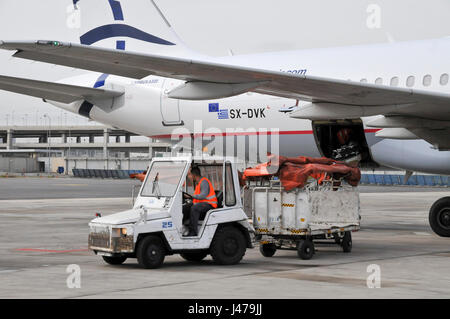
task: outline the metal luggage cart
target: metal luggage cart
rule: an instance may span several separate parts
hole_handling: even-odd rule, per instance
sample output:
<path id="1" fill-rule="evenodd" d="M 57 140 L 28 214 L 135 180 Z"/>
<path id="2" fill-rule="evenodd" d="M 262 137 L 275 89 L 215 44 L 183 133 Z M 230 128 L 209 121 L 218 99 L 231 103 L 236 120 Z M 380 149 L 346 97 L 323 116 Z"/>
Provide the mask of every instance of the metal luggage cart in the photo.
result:
<path id="1" fill-rule="evenodd" d="M 261 181 L 248 185 L 244 191 L 244 206 L 246 210 L 250 209 L 256 236 L 260 243 L 260 250 L 263 256 L 270 257 L 279 249 L 297 250 L 298 256 L 303 259 L 311 259 L 315 253 L 314 242 L 319 243 L 337 244 L 341 246 L 344 252 L 350 252 L 352 248 L 352 239 L 351 232 L 360 230 L 360 214 L 359 195 L 355 188 L 340 180 L 332 179 L 323 181 L 321 186 L 315 181 L 300 189 L 294 189 L 288 192 L 283 188 L 278 180 Z"/>

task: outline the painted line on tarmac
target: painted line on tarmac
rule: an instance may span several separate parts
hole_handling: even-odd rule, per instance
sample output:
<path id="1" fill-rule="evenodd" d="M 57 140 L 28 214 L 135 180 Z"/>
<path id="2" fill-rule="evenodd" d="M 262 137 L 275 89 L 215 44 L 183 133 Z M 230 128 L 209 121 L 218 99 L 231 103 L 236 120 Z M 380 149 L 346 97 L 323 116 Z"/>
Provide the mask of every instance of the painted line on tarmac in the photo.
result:
<path id="1" fill-rule="evenodd" d="M 35 252 L 39 252 L 58 253 L 64 253 L 81 252 L 86 252 L 90 250 L 86 249 L 80 249 L 64 250 L 60 250 L 44 249 L 26 248 L 19 248 L 14 250 L 16 250 L 16 251 Z"/>
<path id="2" fill-rule="evenodd" d="M 17 272 L 20 270 L 0 270 L 0 274 L 5 274 Z"/>
<path id="3" fill-rule="evenodd" d="M 72 202 L 74 201 L 79 202 L 81 199 L 85 202 L 107 201 L 111 202 L 112 201 L 118 202 L 120 201 L 131 200 L 131 196 L 127 197 L 117 197 L 111 196 L 113 197 L 83 197 L 61 198 L 44 198 L 12 199 L 0 199 L 0 203 L 3 205 L 16 203 L 16 206 L 20 204 L 33 203 L 41 203 L 43 204 L 49 202 L 53 204 L 57 204 L 67 202 Z"/>

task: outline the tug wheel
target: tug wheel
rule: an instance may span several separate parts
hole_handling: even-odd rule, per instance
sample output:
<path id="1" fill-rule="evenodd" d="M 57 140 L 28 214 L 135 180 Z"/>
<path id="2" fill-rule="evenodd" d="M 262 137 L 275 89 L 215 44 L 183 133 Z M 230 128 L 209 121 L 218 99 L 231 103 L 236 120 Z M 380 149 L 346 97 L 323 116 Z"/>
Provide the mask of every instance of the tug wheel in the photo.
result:
<path id="1" fill-rule="evenodd" d="M 246 250 L 246 240 L 244 236 L 240 230 L 234 227 L 230 226 L 226 226 L 217 230 L 213 240 L 211 244 L 210 251 L 212 257 L 215 262 L 221 265 L 230 265 L 239 263 L 245 254 Z"/>
<path id="2" fill-rule="evenodd" d="M 139 243 L 137 249 L 137 259 L 140 265 L 144 268 L 148 269 L 152 269 L 159 268 L 163 263 L 165 257 L 166 251 L 162 241 L 159 237 L 151 235 L 142 239 Z"/>

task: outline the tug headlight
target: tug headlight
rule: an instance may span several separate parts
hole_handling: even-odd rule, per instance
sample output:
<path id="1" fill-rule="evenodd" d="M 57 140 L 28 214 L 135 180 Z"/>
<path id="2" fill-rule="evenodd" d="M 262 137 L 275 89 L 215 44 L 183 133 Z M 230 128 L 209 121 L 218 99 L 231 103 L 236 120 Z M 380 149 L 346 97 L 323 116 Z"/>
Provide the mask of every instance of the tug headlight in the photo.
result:
<path id="1" fill-rule="evenodd" d="M 111 233 L 112 231 L 111 236 L 114 237 L 123 237 L 127 236 L 128 233 L 127 228 L 112 228 Z"/>

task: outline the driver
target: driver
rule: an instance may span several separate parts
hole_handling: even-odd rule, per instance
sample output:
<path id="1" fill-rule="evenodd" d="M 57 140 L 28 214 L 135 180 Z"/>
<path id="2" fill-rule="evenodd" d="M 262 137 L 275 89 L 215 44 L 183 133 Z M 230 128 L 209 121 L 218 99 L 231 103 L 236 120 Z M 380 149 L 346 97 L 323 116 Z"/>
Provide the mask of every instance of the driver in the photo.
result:
<path id="1" fill-rule="evenodd" d="M 217 207 L 217 203 L 218 203 L 214 189 L 211 182 L 208 178 L 202 177 L 199 167 L 191 167 L 187 177 L 192 179 L 196 185 L 195 190 L 193 195 L 184 194 L 185 198 L 193 197 L 193 204 L 185 204 L 183 207 L 183 223 L 189 218 L 189 232 L 182 236 L 197 236 L 198 224 L 199 219 L 203 219 L 208 211 Z"/>

